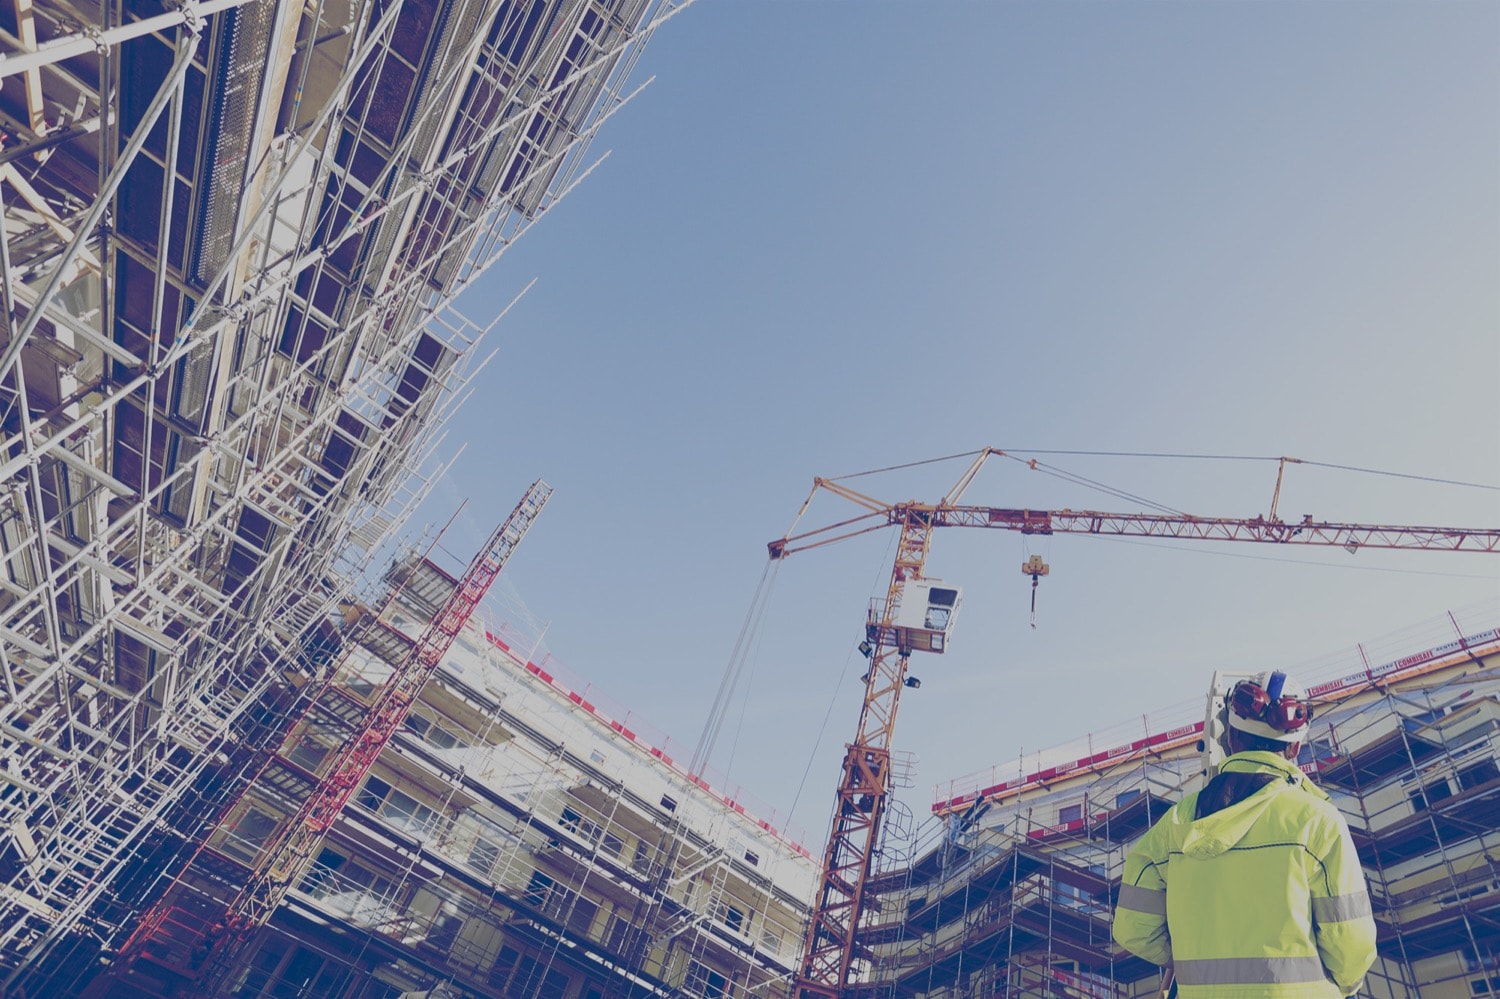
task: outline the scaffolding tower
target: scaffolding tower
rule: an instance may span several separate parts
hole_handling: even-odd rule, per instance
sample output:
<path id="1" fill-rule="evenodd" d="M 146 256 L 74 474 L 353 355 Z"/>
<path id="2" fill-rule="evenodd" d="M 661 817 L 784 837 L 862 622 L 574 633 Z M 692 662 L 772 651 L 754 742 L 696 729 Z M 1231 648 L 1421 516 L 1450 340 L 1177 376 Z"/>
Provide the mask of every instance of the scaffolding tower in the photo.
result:
<path id="1" fill-rule="evenodd" d="M 439 430 L 480 362 L 475 348 L 495 323 L 469 321 L 454 301 L 588 172 L 587 147 L 602 122 L 630 99 L 623 87 L 649 34 L 681 5 L 650 0 L 325 0 L 293 5 L 264 0 L 120 0 L 96 5 L 26 0 L 0 10 L 0 544 L 0 991 L 47 979 L 82 943 L 105 956 L 127 939 L 153 886 L 123 872 L 160 842 L 159 832 L 210 813 L 244 779 L 233 763 L 327 666 L 342 612 L 368 587 L 371 564 L 426 492 Z"/>

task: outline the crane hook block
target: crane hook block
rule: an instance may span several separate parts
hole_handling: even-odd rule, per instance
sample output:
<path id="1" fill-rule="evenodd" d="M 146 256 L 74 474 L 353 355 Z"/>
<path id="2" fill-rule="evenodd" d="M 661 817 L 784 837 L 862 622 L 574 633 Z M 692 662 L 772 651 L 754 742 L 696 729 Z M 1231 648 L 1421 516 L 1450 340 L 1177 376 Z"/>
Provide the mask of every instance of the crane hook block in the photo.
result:
<path id="1" fill-rule="evenodd" d="M 1039 555 L 1032 554 L 1022 566 L 1023 574 L 1030 575 L 1032 583 L 1030 625 L 1034 630 L 1036 627 L 1036 613 L 1035 609 L 1036 593 L 1040 577 L 1049 574 L 1050 568 Z"/>

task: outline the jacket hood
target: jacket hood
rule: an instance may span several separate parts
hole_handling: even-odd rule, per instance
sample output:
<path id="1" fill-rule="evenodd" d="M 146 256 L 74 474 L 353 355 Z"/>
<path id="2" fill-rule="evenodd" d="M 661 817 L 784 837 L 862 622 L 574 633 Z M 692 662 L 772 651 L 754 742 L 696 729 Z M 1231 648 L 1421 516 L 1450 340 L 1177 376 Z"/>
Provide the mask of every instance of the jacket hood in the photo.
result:
<path id="1" fill-rule="evenodd" d="M 1272 753 L 1253 752 L 1233 755 L 1220 766 L 1221 772 L 1265 773 L 1277 778 L 1243 800 L 1201 818 L 1193 819 L 1190 811 L 1184 814 L 1189 826 L 1182 840 L 1182 851 L 1188 857 L 1201 860 L 1215 857 L 1227 851 L 1242 840 L 1275 796 L 1298 787 L 1326 799 L 1326 795 L 1306 780 L 1296 764 Z"/>

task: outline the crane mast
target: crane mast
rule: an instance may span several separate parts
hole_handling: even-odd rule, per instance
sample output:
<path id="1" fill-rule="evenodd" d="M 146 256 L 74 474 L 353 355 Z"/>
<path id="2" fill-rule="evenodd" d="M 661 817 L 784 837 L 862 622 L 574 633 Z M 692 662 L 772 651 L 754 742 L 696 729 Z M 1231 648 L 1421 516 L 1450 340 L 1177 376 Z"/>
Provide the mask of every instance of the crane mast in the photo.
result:
<path id="1" fill-rule="evenodd" d="M 901 691 L 906 685 L 910 647 L 901 643 L 902 630 L 894 626 L 907 584 L 922 577 L 934 529 L 951 526 L 989 528 L 1036 535 L 1083 534 L 1341 547 L 1353 554 L 1361 548 L 1500 552 L 1500 529 L 1374 525 L 1319 521 L 1310 516 L 1288 524 L 1271 515 L 1248 518 L 1197 517 L 1184 514 L 1128 514 L 1065 510 L 1055 511 L 961 505 L 958 501 L 989 456 L 1009 456 L 997 449 L 985 448 L 941 502 L 886 504 L 832 481 L 818 478 L 802 512 L 820 490 L 834 493 L 865 508 L 866 513 L 820 528 L 787 536 L 767 544 L 772 560 L 896 525 L 901 531 L 886 597 L 878 617 L 872 612 L 865 629 L 870 664 L 855 739 L 846 746 L 831 828 L 795 987 L 795 999 L 838 999 L 850 981 L 854 961 L 861 956 L 860 921 L 868 906 L 866 890 L 890 793 L 891 746 Z"/>
<path id="2" fill-rule="evenodd" d="M 289 890 L 301 881 L 338 815 L 403 722 L 411 706 L 550 497 L 552 488 L 538 479 L 471 562 L 453 590 L 381 690 L 361 727 L 340 748 L 327 772 L 276 839 L 263 860 L 231 902 L 216 935 L 205 942 L 209 949 L 194 990 L 204 996 L 216 995 L 237 962 L 241 946 L 268 921 Z"/>
<path id="3" fill-rule="evenodd" d="M 808 930 L 802 974 L 798 982 L 799 997 L 837 997 L 840 984 L 848 980 L 868 870 L 889 799 L 891 743 L 900 695 L 905 685 L 911 650 L 893 643 L 893 619 L 900 606 L 906 581 L 920 578 L 930 545 L 931 525 L 914 511 L 903 523 L 896 558 L 879 622 L 867 625 L 870 667 L 865 676 L 865 695 L 855 739 L 847 745 L 837 797 L 833 831 L 825 850 L 818 898 Z"/>

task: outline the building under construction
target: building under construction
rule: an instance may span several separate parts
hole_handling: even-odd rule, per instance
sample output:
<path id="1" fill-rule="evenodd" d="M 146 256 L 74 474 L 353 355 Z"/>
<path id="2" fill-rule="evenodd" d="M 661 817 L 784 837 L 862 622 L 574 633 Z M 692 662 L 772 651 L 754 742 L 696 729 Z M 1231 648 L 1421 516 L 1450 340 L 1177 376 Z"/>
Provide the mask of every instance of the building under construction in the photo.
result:
<path id="1" fill-rule="evenodd" d="M 877 874 L 872 885 L 881 900 L 860 936 L 867 972 L 850 995 L 895 997 L 1064 996 L 1107 999 L 1160 994 L 1159 969 L 1113 946 L 1109 932 L 1124 858 L 1131 844 L 1185 794 L 1202 787 L 1204 704 L 1146 719 L 1143 726 L 1079 743 L 942 787 L 920 849 L 905 863 Z M 1347 818 L 1368 877 L 1379 930 L 1379 959 L 1360 994 L 1377 997 L 1467 997 L 1500 993 L 1500 635 L 1487 621 L 1442 620 L 1423 636 L 1433 644 L 1392 646 L 1385 661 L 1361 647 L 1358 660 L 1317 663 L 1303 672 L 1316 715 L 1299 762 L 1332 796 Z"/>
<path id="2" fill-rule="evenodd" d="M 516 634 L 475 617 L 448 648 L 391 737 L 361 775 L 330 827 L 322 831 L 265 919 L 215 961 L 215 936 L 228 933 L 223 918 L 277 854 L 278 834 L 337 766 L 340 747 L 356 743 L 424 630 L 461 583 L 424 559 L 398 561 L 388 576 L 391 596 L 380 609 L 359 608 L 339 632 L 342 647 L 328 681 L 282 724 L 279 747 L 263 760 L 249 789 L 227 807 L 113 967 L 94 973 L 98 995 L 393 996 L 415 991 L 456 996 L 640 997 L 783 993 L 798 952 L 813 861 L 780 829 L 633 728 L 629 715 L 593 702 L 588 692 L 525 657 Z"/>
<path id="3" fill-rule="evenodd" d="M 428 547 L 394 542 L 437 474 L 433 447 L 495 321 L 466 319 L 454 302 L 590 170 L 589 141 L 628 98 L 636 58 L 675 0 L 121 0 L 15 0 L 0 6 L 0 667 L 0 994 L 8 996 L 543 996 L 559 999 L 792 995 L 807 942 L 818 864 L 772 812 L 706 776 L 697 752 L 680 755 L 543 662 L 481 607 L 485 592 L 547 498 L 537 485 L 465 570 L 438 567 Z M 1125 996 L 1151 993 L 1158 973 L 1109 944 L 1111 902 L 1127 845 L 1199 779 L 1202 723 L 1187 717 L 1117 742 L 949 788 L 916 842 L 864 843 L 870 878 L 849 996 Z M 1467 996 L 1500 993 L 1496 738 L 1500 643 L 1493 622 L 1465 622 L 1449 635 L 1329 675 L 1304 765 L 1335 793 L 1357 834 L 1381 919 L 1381 961 L 1367 984 L 1371 996 Z M 901 689 L 894 652 L 879 677 Z M 869 788 L 841 790 L 858 814 Z"/>

